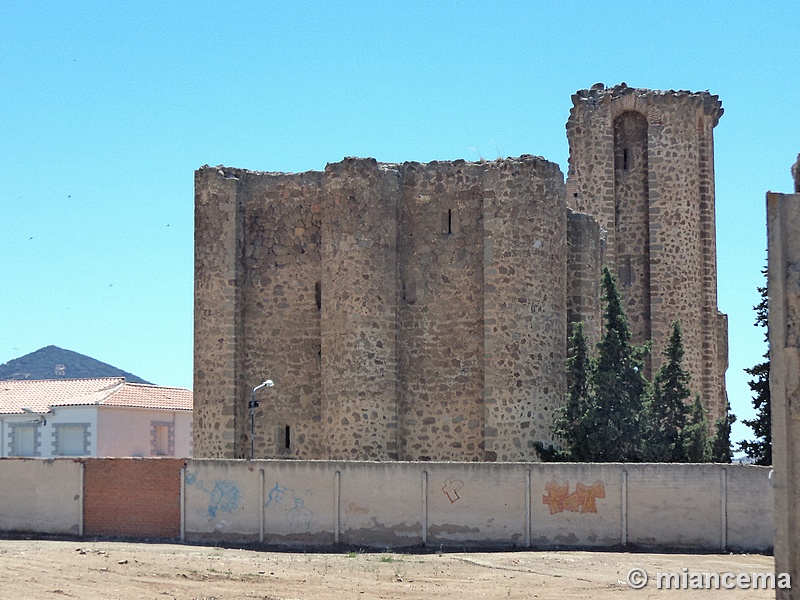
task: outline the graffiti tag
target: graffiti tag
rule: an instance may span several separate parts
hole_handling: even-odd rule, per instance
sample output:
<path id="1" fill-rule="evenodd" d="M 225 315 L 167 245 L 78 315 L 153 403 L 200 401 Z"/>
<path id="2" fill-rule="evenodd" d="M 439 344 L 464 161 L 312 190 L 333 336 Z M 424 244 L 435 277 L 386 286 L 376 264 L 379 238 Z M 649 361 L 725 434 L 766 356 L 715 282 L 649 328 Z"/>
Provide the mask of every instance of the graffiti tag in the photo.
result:
<path id="1" fill-rule="evenodd" d="M 550 514 L 554 514 L 566 511 L 585 513 L 597 513 L 596 499 L 605 497 L 605 491 L 603 482 L 598 480 L 588 486 L 581 483 L 577 483 L 573 492 L 569 493 L 569 483 L 560 484 L 553 480 L 544 485 L 548 495 L 543 496 L 543 504 L 548 505 Z"/>
<path id="2" fill-rule="evenodd" d="M 369 514 L 369 508 L 367 507 L 357 505 L 355 502 L 350 502 L 348 507 L 347 514 L 354 515 L 364 515 Z"/>
<path id="3" fill-rule="evenodd" d="M 308 532 L 314 516 L 313 511 L 306 507 L 304 498 L 293 489 L 283 486 L 277 481 L 275 486 L 270 489 L 265 506 L 272 509 L 278 509 L 278 515 L 283 510 L 284 516 L 292 531 L 297 533 Z M 306 496 L 313 495 L 311 490 L 305 490 L 302 494 Z M 291 500 L 292 505 L 290 508 L 288 500 Z"/>
<path id="4" fill-rule="evenodd" d="M 211 518 L 215 518 L 219 512 L 232 512 L 238 508 L 241 497 L 241 492 L 236 482 L 229 480 L 214 480 L 208 487 L 203 480 L 199 480 L 197 472 L 187 472 L 185 476 L 185 481 L 187 485 L 191 485 L 209 495 L 208 513 Z"/>
<path id="5" fill-rule="evenodd" d="M 462 480 L 456 479 L 455 480 L 448 478 L 445 482 L 442 490 L 452 504 L 461 498 L 457 492 L 462 489 L 465 483 Z"/>
<path id="6" fill-rule="evenodd" d="M 265 505 L 268 508 L 271 504 L 280 505 L 286 496 L 295 493 L 291 489 L 281 486 L 276 482 L 275 486 L 269 491 L 268 499 Z"/>

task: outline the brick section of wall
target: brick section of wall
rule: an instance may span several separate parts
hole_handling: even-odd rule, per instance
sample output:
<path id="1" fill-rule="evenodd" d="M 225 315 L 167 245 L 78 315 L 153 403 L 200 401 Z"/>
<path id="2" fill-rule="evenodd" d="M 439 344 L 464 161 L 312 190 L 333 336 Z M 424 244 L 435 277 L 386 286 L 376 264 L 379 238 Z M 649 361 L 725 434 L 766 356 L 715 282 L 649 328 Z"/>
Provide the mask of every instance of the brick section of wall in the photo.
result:
<path id="1" fill-rule="evenodd" d="M 177 538 L 180 534 L 181 509 L 180 505 L 181 469 L 186 464 L 184 460 L 164 459 L 86 459 L 84 475 L 84 535 L 127 536 L 165 538 Z"/>

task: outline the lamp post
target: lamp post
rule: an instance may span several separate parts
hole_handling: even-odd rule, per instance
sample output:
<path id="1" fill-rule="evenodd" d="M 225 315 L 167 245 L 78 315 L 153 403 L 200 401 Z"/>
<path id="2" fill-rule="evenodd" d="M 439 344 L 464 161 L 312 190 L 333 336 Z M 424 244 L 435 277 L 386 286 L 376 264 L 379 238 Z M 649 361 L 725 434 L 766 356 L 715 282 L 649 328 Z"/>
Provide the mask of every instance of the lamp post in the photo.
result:
<path id="1" fill-rule="evenodd" d="M 255 420 L 255 408 L 259 406 L 259 403 L 256 398 L 256 391 L 264 387 L 273 387 L 274 383 L 271 379 L 267 379 L 262 383 L 252 389 L 251 397 L 249 405 L 250 409 L 251 430 L 250 443 L 250 459 L 254 460 L 254 442 Z"/>

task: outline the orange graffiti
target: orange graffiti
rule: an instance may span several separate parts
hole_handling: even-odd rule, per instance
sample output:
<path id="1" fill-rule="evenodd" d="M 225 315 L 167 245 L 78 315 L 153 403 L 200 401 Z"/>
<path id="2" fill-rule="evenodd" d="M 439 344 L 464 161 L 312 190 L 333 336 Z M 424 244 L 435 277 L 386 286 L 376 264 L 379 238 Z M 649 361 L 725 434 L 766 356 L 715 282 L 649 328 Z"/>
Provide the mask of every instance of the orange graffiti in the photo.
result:
<path id="1" fill-rule="evenodd" d="M 543 496 L 543 503 L 549 506 L 550 515 L 566 511 L 585 513 L 597 513 L 596 499 L 606 497 L 603 481 L 597 481 L 589 486 L 577 482 L 574 492 L 569 493 L 569 483 L 560 484 L 553 480 L 544 485 L 548 495 Z"/>
<path id="2" fill-rule="evenodd" d="M 455 480 L 448 478 L 442 488 L 442 490 L 452 504 L 461 498 L 457 492 L 462 489 L 464 485 L 463 481 L 457 479 Z"/>
<path id="3" fill-rule="evenodd" d="M 356 515 L 363 515 L 369 513 L 369 508 L 357 505 L 355 502 L 351 502 L 348 507 L 347 514 Z"/>

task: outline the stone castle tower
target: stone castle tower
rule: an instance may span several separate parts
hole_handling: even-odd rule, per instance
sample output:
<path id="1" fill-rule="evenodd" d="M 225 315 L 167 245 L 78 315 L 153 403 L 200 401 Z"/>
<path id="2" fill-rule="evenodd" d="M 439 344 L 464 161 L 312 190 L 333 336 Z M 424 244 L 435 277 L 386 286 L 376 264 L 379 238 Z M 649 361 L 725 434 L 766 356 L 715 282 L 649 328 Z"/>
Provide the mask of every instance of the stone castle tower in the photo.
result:
<path id="1" fill-rule="evenodd" d="M 204 166 L 195 173 L 195 313 L 194 452 L 196 457 L 237 458 L 250 456 L 250 391 L 267 377 L 277 385 L 260 391 L 253 439 L 256 458 L 403 460 L 536 460 L 534 442 L 551 442 L 552 411 L 564 401 L 567 323 L 582 320 L 591 336 L 600 336 L 600 266 L 610 262 L 620 275 L 637 336 L 661 335 L 676 317 L 684 323 L 690 367 L 719 398 L 725 388 L 715 387 L 724 372 L 724 320 L 716 313 L 713 176 L 710 132 L 721 110 L 716 99 L 704 94 L 645 92 L 620 87 L 579 92 L 568 125 L 571 151 L 568 193 L 559 166 L 532 155 L 491 162 L 378 163 L 372 159 L 346 159 L 319 172 L 288 174 Z"/>
<path id="2" fill-rule="evenodd" d="M 692 373 L 692 390 L 701 393 L 711 421 L 727 412 L 724 375 L 727 368 L 727 317 L 717 310 L 717 295 L 713 131 L 723 111 L 717 96 L 704 92 L 664 92 L 629 88 L 624 84 L 607 89 L 601 84 L 575 94 L 567 128 L 570 153 L 566 200 L 572 209 L 592 214 L 606 231 L 607 241 L 605 261 L 617 276 L 635 343 L 652 340 L 651 371 L 657 370 L 673 320 L 682 322 L 686 366 Z"/>
<path id="3" fill-rule="evenodd" d="M 194 450 L 197 457 L 249 457 L 249 397 L 251 388 L 270 376 L 277 386 L 263 392 L 256 415 L 255 456 L 387 460 L 533 460 L 535 440 L 551 441 L 552 410 L 564 401 L 568 278 L 577 282 L 569 291 L 573 314 L 588 321 L 596 318 L 601 229 L 587 215 L 570 215 L 564 201 L 564 178 L 558 166 L 536 156 L 485 163 L 452 162 L 380 164 L 372 159 L 347 159 L 320 172 L 282 174 L 204 167 L 196 172 L 195 415 Z"/>

